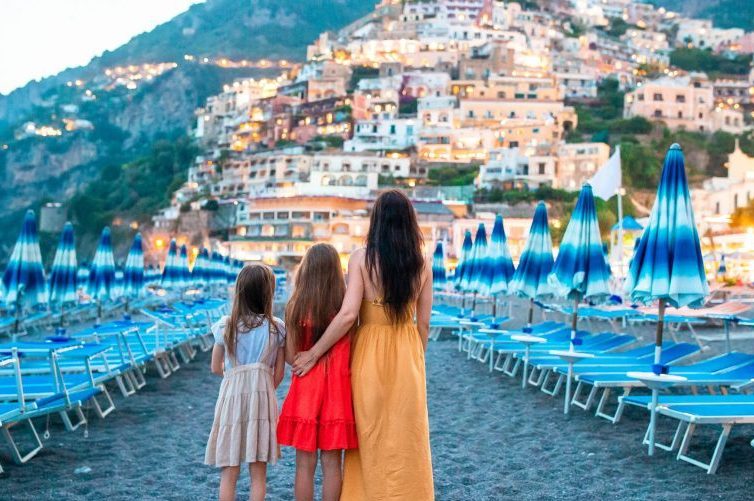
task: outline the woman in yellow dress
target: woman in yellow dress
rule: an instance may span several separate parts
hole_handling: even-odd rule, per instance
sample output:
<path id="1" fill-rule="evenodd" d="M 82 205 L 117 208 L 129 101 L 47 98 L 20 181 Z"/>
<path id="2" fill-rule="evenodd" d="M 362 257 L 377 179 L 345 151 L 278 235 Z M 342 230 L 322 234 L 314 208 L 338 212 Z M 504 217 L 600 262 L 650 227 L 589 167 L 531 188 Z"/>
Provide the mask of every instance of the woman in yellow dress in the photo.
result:
<path id="1" fill-rule="evenodd" d="M 299 353 L 293 365 L 294 373 L 305 375 L 323 354 L 358 322 L 352 346 L 351 379 L 358 448 L 346 451 L 341 501 L 434 500 L 426 394 L 425 357 L 432 303 L 431 269 L 422 254 L 422 238 L 413 208 L 407 197 L 396 189 L 380 195 L 373 207 L 366 247 L 352 252 L 348 267 L 347 290 L 342 307 L 318 342 L 309 351 Z"/>

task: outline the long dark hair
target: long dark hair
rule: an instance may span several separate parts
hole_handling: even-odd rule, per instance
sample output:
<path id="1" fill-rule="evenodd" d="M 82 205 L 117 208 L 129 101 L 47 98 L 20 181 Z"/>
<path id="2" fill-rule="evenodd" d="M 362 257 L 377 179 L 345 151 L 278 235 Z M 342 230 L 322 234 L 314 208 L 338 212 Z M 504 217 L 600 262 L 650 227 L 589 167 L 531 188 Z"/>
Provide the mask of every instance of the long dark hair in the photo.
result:
<path id="1" fill-rule="evenodd" d="M 224 334 L 224 343 L 230 359 L 235 358 L 239 328 L 246 331 L 259 327 L 266 319 L 272 333 L 278 334 L 278 326 L 274 319 L 272 311 L 275 288 L 275 278 L 271 269 L 265 265 L 259 264 L 252 264 L 244 267 L 239 274 L 235 286 L 235 294 L 230 318 L 227 323 Z"/>
<path id="2" fill-rule="evenodd" d="M 341 307 L 345 293 L 345 283 L 340 258 L 335 248 L 331 244 L 319 243 L 311 247 L 306 253 L 296 274 L 294 289 L 286 307 L 285 316 L 287 335 L 298 351 L 309 349 L 308 343 L 313 344 L 317 342 Z M 304 329 L 311 329 L 312 339 L 305 341 L 303 334 Z"/>
<path id="3" fill-rule="evenodd" d="M 414 209 L 409 199 L 399 190 L 390 190 L 379 196 L 374 205 L 371 216 L 366 248 L 366 269 L 373 282 L 381 287 L 382 301 L 389 319 L 395 324 L 406 320 L 411 314 L 411 304 L 418 296 L 424 264 L 422 252 L 423 238 L 420 231 Z"/>

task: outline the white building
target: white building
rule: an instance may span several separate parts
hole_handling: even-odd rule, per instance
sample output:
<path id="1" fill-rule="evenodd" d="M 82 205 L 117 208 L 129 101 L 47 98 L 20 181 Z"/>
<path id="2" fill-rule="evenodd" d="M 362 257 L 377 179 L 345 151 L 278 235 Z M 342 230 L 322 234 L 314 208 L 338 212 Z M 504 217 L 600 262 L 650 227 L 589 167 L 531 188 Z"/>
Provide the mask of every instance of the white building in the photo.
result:
<path id="1" fill-rule="evenodd" d="M 385 120 L 365 120 L 355 123 L 353 139 L 346 140 L 343 147 L 344 151 L 351 152 L 395 150 L 402 150 L 415 146 L 418 131 L 419 121 L 413 118 L 404 119 L 397 118 Z"/>

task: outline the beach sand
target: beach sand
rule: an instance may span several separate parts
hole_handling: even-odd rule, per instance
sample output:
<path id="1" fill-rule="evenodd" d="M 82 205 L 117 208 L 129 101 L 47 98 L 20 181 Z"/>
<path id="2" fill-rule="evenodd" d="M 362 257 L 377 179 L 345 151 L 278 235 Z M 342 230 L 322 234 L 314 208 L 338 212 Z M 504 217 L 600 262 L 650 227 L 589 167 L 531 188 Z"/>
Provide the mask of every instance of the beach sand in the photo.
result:
<path id="1" fill-rule="evenodd" d="M 650 459 L 641 443 L 649 414 L 631 407 L 617 426 L 574 407 L 569 418 L 562 415 L 562 397 L 554 399 L 533 388 L 521 390 L 519 380 L 488 372 L 487 367 L 457 352 L 455 341 L 430 342 L 427 358 L 432 449 L 437 500 L 550 499 L 662 499 L 685 500 L 716 499 L 737 500 L 752 499 L 752 480 L 754 473 L 754 449 L 750 444 L 754 431 L 751 426 L 734 427 L 718 474 L 712 476 L 662 450 Z M 17 500 L 120 499 L 211 499 L 217 496 L 218 470 L 201 464 L 220 379 L 208 373 L 209 354 L 200 354 L 196 360 L 165 381 L 150 373 L 147 387 L 126 400 L 112 390 L 118 409 L 104 420 L 91 416 L 87 439 L 81 431 L 66 433 L 56 416 L 50 425 L 51 437 L 37 457 L 23 467 L 11 464 L 4 444 L 0 444 L 0 459 L 7 472 L 0 477 L 0 498 Z M 283 447 L 283 459 L 268 471 L 268 499 L 291 500 L 295 451 Z M 705 454 L 712 449 L 716 436 L 711 429 L 701 431 L 697 444 Z M 243 474 L 237 499 L 248 499 L 248 476 Z M 667 439 L 673 430 L 670 422 L 660 422 L 661 435 Z M 737 346 L 752 351 L 752 340 Z M 36 421 L 40 434 L 45 428 L 45 420 Z M 287 382 L 278 390 L 281 397 L 286 393 Z M 649 338 L 654 329 L 647 327 L 644 334 Z"/>

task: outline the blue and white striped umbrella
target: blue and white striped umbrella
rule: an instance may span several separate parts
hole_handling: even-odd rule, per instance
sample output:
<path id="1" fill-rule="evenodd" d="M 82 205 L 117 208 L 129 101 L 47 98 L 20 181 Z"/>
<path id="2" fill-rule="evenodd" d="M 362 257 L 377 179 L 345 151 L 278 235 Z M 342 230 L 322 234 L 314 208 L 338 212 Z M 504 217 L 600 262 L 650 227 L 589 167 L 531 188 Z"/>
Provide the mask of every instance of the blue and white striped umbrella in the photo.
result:
<path id="1" fill-rule="evenodd" d="M 479 223 L 472 249 L 470 277 L 468 282 L 469 286 L 467 292 L 480 293 L 482 288 L 488 266 L 488 246 L 486 229 L 483 223 Z"/>
<path id="2" fill-rule="evenodd" d="M 137 298 L 142 296 L 144 292 L 145 278 L 144 258 L 142 237 L 140 233 L 136 233 L 127 257 L 124 270 L 123 295 L 129 298 Z"/>
<path id="3" fill-rule="evenodd" d="M 235 281 L 235 277 L 233 273 L 232 265 L 231 260 L 229 256 L 225 256 L 223 259 L 223 268 L 222 268 L 227 284 L 233 284 Z"/>
<path id="4" fill-rule="evenodd" d="M 74 237 L 74 231 L 71 222 L 66 222 L 64 226 L 52 265 L 49 283 L 50 302 L 54 304 L 61 304 L 72 303 L 77 301 L 78 269 Z"/>
<path id="5" fill-rule="evenodd" d="M 564 234 L 549 280 L 557 294 L 577 303 L 585 299 L 601 302 L 610 296 L 609 282 L 610 274 L 602 244 L 592 189 L 589 184 L 584 184 Z"/>
<path id="6" fill-rule="evenodd" d="M 211 255 L 211 269 L 212 283 L 217 284 L 223 284 L 227 283 L 227 279 L 224 272 L 224 264 L 222 256 L 217 251 L 213 251 Z"/>
<path id="7" fill-rule="evenodd" d="M 457 267 L 456 267 L 454 279 L 456 288 L 462 291 L 468 289 L 469 272 L 471 269 L 471 259 L 473 247 L 473 242 L 471 233 L 468 229 L 465 233 L 463 243 L 462 242 L 461 255 Z"/>
<path id="8" fill-rule="evenodd" d="M 661 365 L 662 344 L 665 308 L 667 304 L 676 307 L 701 307 L 709 292 L 700 245 L 686 178 L 683 152 L 678 144 L 673 144 L 666 155 L 656 198 L 651 212 L 650 219 L 635 250 L 624 286 L 634 302 L 647 303 L 655 300 L 659 301 L 658 325 L 656 333 L 653 372 L 659 376 L 668 370 Z M 650 429 L 649 434 L 649 454 L 653 455 L 658 391 L 653 389 L 652 395 Z"/>
<path id="9" fill-rule="evenodd" d="M 488 248 L 487 263 L 482 277 L 480 293 L 487 295 L 496 295 L 502 293 L 507 293 L 515 271 L 508 246 L 503 223 L 503 219 L 501 215 L 497 215 L 494 224 Z"/>
<path id="10" fill-rule="evenodd" d="M 584 184 L 563 237 L 549 280 L 557 294 L 573 301 L 572 322 L 570 340 L 570 351 L 574 353 L 577 328 L 579 302 L 587 298 L 601 302 L 610 296 L 609 282 L 610 272 L 603 249 L 592 190 L 590 184 Z M 573 370 L 573 362 L 569 360 L 564 407 L 564 413 L 568 414 L 571 404 L 571 386 Z"/>
<path id="11" fill-rule="evenodd" d="M 442 241 L 438 241 L 433 255 L 432 265 L 433 283 L 433 289 L 440 291 L 445 289 L 447 284 L 447 277 L 445 265 L 444 247 Z"/>
<path id="12" fill-rule="evenodd" d="M 673 144 L 666 155 L 659 187 L 649 221 L 635 251 L 626 281 L 625 287 L 634 302 L 646 303 L 657 300 L 675 307 L 701 307 L 709 291 L 704 268 L 698 233 L 695 223 L 686 177 L 683 153 L 678 144 Z"/>
<path id="13" fill-rule="evenodd" d="M 181 280 L 180 281 L 181 287 L 188 287 L 191 283 L 191 272 L 189 267 L 188 252 L 185 244 L 181 245 L 179 253 L 178 264 L 180 271 Z"/>
<path id="14" fill-rule="evenodd" d="M 165 263 L 163 268 L 161 282 L 162 287 L 169 289 L 175 289 L 183 286 L 183 274 L 180 266 L 180 262 L 178 252 L 177 242 L 173 239 L 171 239 Z"/>
<path id="15" fill-rule="evenodd" d="M 208 251 L 207 249 L 203 247 L 196 257 L 192 271 L 192 283 L 198 287 L 203 287 L 209 285 L 211 281 L 211 264 Z"/>
<path id="16" fill-rule="evenodd" d="M 101 300 L 113 299 L 115 296 L 115 266 L 111 238 L 111 233 L 109 227 L 105 227 L 101 234 L 100 240 L 91 265 L 87 289 L 88 294 L 94 299 Z"/>
<path id="17" fill-rule="evenodd" d="M 533 300 L 553 295 L 553 289 L 548 282 L 548 278 L 553 266 L 552 242 L 548 225 L 547 211 L 544 202 L 539 202 L 536 208 L 528 238 L 512 280 L 509 286 L 511 291 L 515 292 L 518 296 Z"/>
<path id="18" fill-rule="evenodd" d="M 30 209 L 25 215 L 21 232 L 17 240 L 2 278 L 2 286 L 5 305 L 9 308 L 17 307 L 21 309 L 47 303 L 48 299 L 47 288 L 39 244 L 35 215 Z"/>

